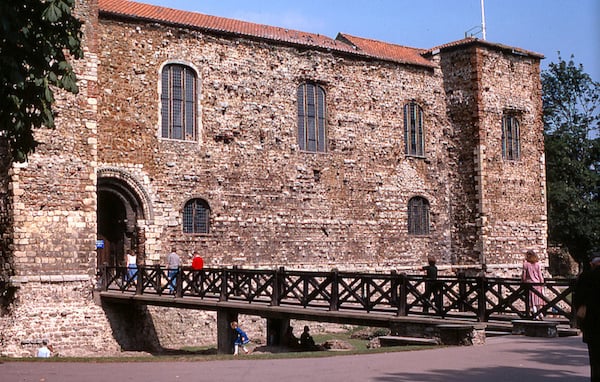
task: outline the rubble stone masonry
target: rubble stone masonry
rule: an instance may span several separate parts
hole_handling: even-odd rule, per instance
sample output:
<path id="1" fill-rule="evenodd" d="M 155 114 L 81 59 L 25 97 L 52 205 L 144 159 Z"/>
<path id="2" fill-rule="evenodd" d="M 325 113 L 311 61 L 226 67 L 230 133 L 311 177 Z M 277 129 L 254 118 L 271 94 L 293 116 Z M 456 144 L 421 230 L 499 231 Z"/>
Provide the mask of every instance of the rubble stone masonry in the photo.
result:
<path id="1" fill-rule="evenodd" d="M 139 239 L 141 264 L 163 264 L 171 247 L 183 255 L 199 249 L 207 266 L 281 267 L 389 272 L 393 270 L 419 272 L 429 255 L 436 256 L 442 273 L 466 272 L 511 275 L 518 273 L 525 248 L 546 255 L 546 212 L 539 55 L 515 54 L 514 49 L 473 39 L 424 53 L 432 67 L 221 33 L 99 13 L 97 0 L 78 0 L 77 11 L 85 23 L 85 57 L 75 64 L 79 80 L 79 95 L 57 93 L 57 129 L 36 131 L 40 146 L 26 164 L 7 164 L 4 149 L 0 170 L 1 280 L 4 290 L 0 327 L 0 355 L 32 355 L 37 343 L 47 337 L 64 355 L 101 354 L 139 348 L 155 349 L 215 341 L 213 313 L 181 312 L 163 308 L 106 307 L 94 300 L 92 291 L 97 270 L 98 192 L 100 185 L 116 184 L 128 199 Z M 198 139 L 190 142 L 160 138 L 160 72 L 167 63 L 182 63 L 198 71 Z M 297 87 L 306 81 L 319 83 L 326 92 L 327 152 L 310 153 L 300 150 L 297 141 Z M 412 100 L 422 107 L 424 115 L 425 156 L 417 157 L 405 155 L 403 106 Z M 202 198 L 210 207 L 210 233 L 183 234 L 183 205 L 192 198 Z M 521 157 L 511 162 L 502 158 L 502 115 L 507 111 L 519 113 Z M 430 203 L 430 234 L 408 235 L 408 201 L 418 195 Z M 131 334 L 138 323 L 144 329 Z"/>

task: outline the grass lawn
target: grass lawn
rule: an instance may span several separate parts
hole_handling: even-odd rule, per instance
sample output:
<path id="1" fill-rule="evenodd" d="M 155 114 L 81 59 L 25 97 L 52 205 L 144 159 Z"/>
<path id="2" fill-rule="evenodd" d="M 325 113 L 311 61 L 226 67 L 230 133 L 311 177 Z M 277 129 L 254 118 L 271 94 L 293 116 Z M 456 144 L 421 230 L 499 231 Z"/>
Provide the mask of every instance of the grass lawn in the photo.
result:
<path id="1" fill-rule="evenodd" d="M 273 359 L 326 357 L 356 354 L 369 354 L 430 349 L 432 346 L 401 346 L 373 348 L 367 348 L 369 340 L 364 338 L 358 338 L 353 334 L 365 328 L 357 328 L 346 332 L 317 334 L 313 336 L 316 343 L 320 344 L 332 340 L 339 340 L 349 343 L 354 348 L 350 350 L 299 351 L 292 351 L 288 349 L 266 347 L 261 345 L 251 346 L 255 351 L 248 355 L 240 355 L 240 358 L 255 359 Z M 0 362 L 18 362 L 22 361 L 59 362 L 138 362 L 203 361 L 223 360 L 234 359 L 232 354 L 217 354 L 216 345 L 199 347 L 190 347 L 179 349 L 167 350 L 163 353 L 157 354 L 140 353 L 140 355 L 130 352 L 123 356 L 107 357 L 53 357 L 48 359 L 28 358 L 0 358 Z M 381 336 L 384 333 L 373 333 Z"/>

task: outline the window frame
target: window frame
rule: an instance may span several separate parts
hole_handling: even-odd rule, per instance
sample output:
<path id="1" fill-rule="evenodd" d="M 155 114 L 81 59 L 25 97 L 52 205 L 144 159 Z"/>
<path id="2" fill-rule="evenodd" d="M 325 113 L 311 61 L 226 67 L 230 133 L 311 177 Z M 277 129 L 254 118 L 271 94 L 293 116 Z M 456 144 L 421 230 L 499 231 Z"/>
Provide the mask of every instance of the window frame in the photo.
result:
<path id="1" fill-rule="evenodd" d="M 404 104 L 403 109 L 404 130 L 405 150 L 405 155 L 407 156 L 425 158 L 424 126 L 424 114 L 423 109 L 417 101 L 412 100 Z"/>
<path id="2" fill-rule="evenodd" d="M 158 135 L 160 139 L 187 142 L 198 142 L 199 138 L 200 125 L 199 112 L 200 108 L 199 101 L 199 77 L 197 69 L 188 63 L 179 61 L 170 61 L 163 64 L 159 72 L 159 118 Z M 174 81 L 179 75 L 179 87 L 177 87 Z M 180 126 L 176 126 L 174 120 L 180 120 Z M 179 94 L 174 94 L 176 88 L 180 89 Z M 180 72 L 176 73 L 177 68 Z M 190 84 L 192 88 L 190 91 Z"/>
<path id="3" fill-rule="evenodd" d="M 504 160 L 515 161 L 520 160 L 521 156 L 520 124 L 518 112 L 505 112 L 502 117 L 501 136 L 501 141 L 502 157 Z"/>
<path id="4" fill-rule="evenodd" d="M 327 153 L 328 142 L 327 137 L 327 95 L 323 86 L 318 83 L 310 81 L 305 81 L 297 87 L 297 140 L 298 146 L 301 151 L 315 153 Z"/>
<path id="5" fill-rule="evenodd" d="M 421 196 L 415 196 L 410 198 L 407 204 L 407 230 L 409 235 L 422 236 L 431 234 L 431 224 L 430 213 L 431 207 L 428 199 Z"/>
<path id="6" fill-rule="evenodd" d="M 211 209 L 209 204 L 204 198 L 191 198 L 185 202 L 182 211 L 182 229 L 183 233 L 192 235 L 197 234 L 209 234 L 210 232 Z M 199 212 L 205 215 L 203 217 L 198 215 Z M 202 211 L 198 211 L 198 207 L 202 207 Z M 190 209 L 191 207 L 191 211 L 187 211 Z M 198 220 L 202 218 L 202 221 Z"/>

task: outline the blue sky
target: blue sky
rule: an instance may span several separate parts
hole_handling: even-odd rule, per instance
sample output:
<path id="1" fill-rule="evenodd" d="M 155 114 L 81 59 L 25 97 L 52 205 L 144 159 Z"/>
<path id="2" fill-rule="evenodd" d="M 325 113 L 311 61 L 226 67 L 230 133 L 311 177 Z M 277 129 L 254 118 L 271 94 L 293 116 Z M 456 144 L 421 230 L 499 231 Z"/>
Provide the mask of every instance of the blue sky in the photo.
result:
<path id="1" fill-rule="evenodd" d="M 275 0 L 135 0 L 141 2 L 224 17 L 322 34 L 334 39 L 338 32 L 419 48 L 429 48 L 463 38 L 467 30 L 481 26 L 481 0 L 307 0 L 297 1 Z M 573 53 L 575 62 L 583 64 L 585 70 L 596 82 L 600 82 L 600 0 L 484 0 L 487 41 L 518 47 L 543 54 L 542 69 L 546 68 L 549 63 L 557 61 L 559 50 L 563 59 L 569 59 Z"/>

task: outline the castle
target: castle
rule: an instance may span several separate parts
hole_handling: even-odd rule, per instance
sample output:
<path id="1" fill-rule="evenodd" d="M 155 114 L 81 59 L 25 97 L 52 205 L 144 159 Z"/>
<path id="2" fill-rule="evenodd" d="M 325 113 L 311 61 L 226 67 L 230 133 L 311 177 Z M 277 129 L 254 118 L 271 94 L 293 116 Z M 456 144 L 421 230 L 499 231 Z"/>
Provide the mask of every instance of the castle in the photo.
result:
<path id="1" fill-rule="evenodd" d="M 540 71 L 541 54 L 470 37 L 429 49 L 411 48 L 341 33 L 334 39 L 316 34 L 158 7 L 124 0 L 78 0 L 76 13 L 84 21 L 84 58 L 74 63 L 79 78 L 79 94 L 58 93 L 56 108 L 57 129 L 35 131 L 40 145 L 23 165 L 9 161 L 5 142 L 0 142 L 0 232 L 2 236 L 0 266 L 0 354 L 23 355 L 36 338 L 49 338 L 67 354 L 122 348 L 105 308 L 95 304 L 91 296 L 97 270 L 102 264 L 123 265 L 125 250 L 136 250 L 140 264 L 165 264 L 165 255 L 174 247 L 185 261 L 192 250 L 199 250 L 208 266 L 280 267 L 376 271 L 414 271 L 426 263 L 427 256 L 435 256 L 442 271 L 510 275 L 520 270 L 524 249 L 533 249 L 546 258 L 546 203 Z M 153 315 L 154 325 L 164 343 L 176 343 L 176 323 Z"/>

